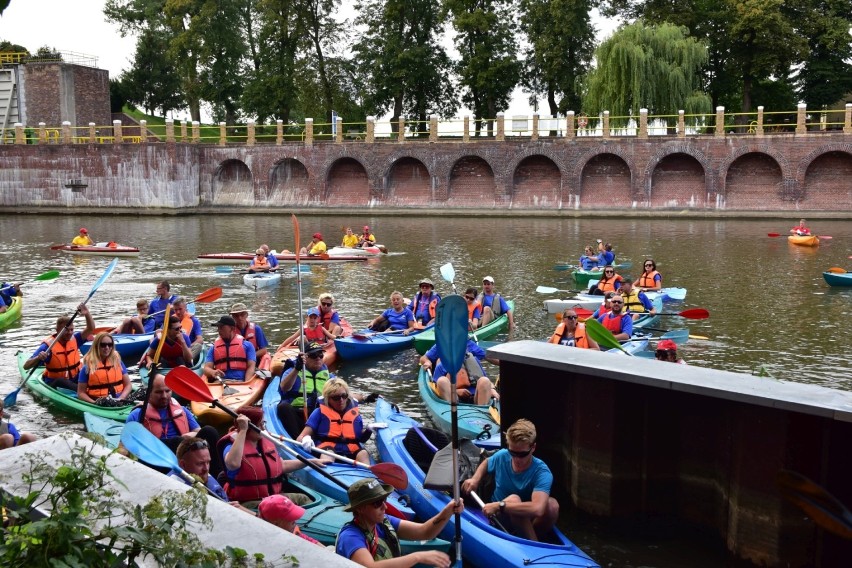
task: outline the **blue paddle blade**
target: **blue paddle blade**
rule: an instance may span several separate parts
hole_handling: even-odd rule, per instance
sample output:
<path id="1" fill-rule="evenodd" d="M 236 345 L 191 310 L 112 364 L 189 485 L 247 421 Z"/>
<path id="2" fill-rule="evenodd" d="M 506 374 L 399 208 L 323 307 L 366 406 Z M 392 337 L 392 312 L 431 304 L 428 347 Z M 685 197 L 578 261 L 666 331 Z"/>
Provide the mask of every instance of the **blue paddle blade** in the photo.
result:
<path id="1" fill-rule="evenodd" d="M 453 283 L 455 275 L 454 266 L 450 263 L 445 264 L 440 267 L 440 272 L 443 278 L 448 282 Z"/>
<path id="2" fill-rule="evenodd" d="M 116 256 L 108 266 L 103 274 L 93 286 L 88 296 L 87 301 L 94 295 L 99 288 L 108 278 L 114 270 L 117 265 L 119 259 Z"/>
<path id="3" fill-rule="evenodd" d="M 140 423 L 134 421 L 126 424 L 121 435 L 121 441 L 125 448 L 144 462 L 155 466 L 168 468 L 176 471 L 180 469 L 176 455 L 163 443 Z"/>
<path id="4" fill-rule="evenodd" d="M 454 385 L 456 376 L 462 366 L 467 348 L 468 332 L 468 310 L 466 301 L 459 295 L 450 295 L 439 302 L 436 309 L 436 317 L 435 334 L 438 354 L 446 370 L 450 373 L 451 380 Z"/>

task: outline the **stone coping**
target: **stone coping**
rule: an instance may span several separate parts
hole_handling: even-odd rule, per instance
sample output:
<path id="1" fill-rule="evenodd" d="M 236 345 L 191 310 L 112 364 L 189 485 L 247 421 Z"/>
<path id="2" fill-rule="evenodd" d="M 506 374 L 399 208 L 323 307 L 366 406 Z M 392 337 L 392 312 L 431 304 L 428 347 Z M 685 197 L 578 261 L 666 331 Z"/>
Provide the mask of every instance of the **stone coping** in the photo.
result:
<path id="1" fill-rule="evenodd" d="M 488 355 L 509 362 L 592 376 L 658 388 L 795 412 L 846 422 L 852 422 L 852 392 L 805 384 L 693 366 L 670 363 L 664 364 L 655 360 L 566 347 L 524 339 L 488 348 Z"/>

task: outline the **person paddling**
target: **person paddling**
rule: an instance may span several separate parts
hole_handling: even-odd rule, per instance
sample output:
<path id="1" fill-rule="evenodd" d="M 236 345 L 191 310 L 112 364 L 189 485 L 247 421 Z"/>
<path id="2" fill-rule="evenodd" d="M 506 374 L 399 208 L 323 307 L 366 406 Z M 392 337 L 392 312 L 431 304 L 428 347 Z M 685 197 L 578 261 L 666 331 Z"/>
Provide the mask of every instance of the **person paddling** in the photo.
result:
<path id="1" fill-rule="evenodd" d="M 370 231 L 370 226 L 364 226 L 363 231 L 361 235 L 359 235 L 359 247 L 369 247 L 374 246 L 376 242 L 376 238 Z"/>
<path id="2" fill-rule="evenodd" d="M 800 219 L 799 225 L 790 229 L 790 233 L 792 233 L 798 236 L 807 236 L 811 235 L 811 231 L 806 225 L 805 219 Z"/>
<path id="3" fill-rule="evenodd" d="M 82 365 L 82 358 L 79 348 L 93 332 L 95 328 L 95 324 L 86 304 L 80 304 L 77 309 L 79 313 L 85 317 L 86 326 L 82 332 L 74 332 L 74 326 L 70 315 L 62 315 L 57 319 L 55 328 L 56 332 L 42 341 L 40 345 L 23 366 L 26 371 L 42 364 L 46 367 L 42 378 L 48 386 L 55 388 L 63 388 L 77 392 L 77 381 Z M 48 352 L 49 345 L 55 339 L 56 341 Z"/>

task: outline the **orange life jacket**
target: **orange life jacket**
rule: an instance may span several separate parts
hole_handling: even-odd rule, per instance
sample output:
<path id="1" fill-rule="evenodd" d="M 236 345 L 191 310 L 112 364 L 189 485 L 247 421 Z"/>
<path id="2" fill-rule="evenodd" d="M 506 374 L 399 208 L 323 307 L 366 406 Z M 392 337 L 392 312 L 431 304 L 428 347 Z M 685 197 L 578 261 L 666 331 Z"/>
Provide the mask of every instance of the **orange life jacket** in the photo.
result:
<path id="1" fill-rule="evenodd" d="M 474 302 L 468 304 L 469 321 L 472 321 L 474 317 L 474 313 L 476 309 L 477 308 L 481 308 L 478 302 L 474 301 Z M 481 314 L 481 309 L 480 310 L 480 316 Z"/>
<path id="2" fill-rule="evenodd" d="M 116 366 L 111 365 L 107 365 L 101 362 L 95 370 L 89 369 L 88 380 L 86 387 L 86 392 L 91 398 L 95 399 L 109 395 L 122 393 L 124 387 L 122 370 L 120 364 Z"/>
<path id="3" fill-rule="evenodd" d="M 143 419 L 143 425 L 153 434 L 159 439 L 163 439 L 168 429 L 168 421 L 172 421 L 181 436 L 187 434 L 190 430 L 187 416 L 182 406 L 173 398 L 171 397 L 165 418 L 161 417 L 160 411 L 150 404 L 147 406 L 145 415 Z"/>
<path id="4" fill-rule="evenodd" d="M 225 483 L 224 488 L 229 498 L 241 502 L 259 500 L 271 495 L 279 493 L 283 487 L 283 483 L 286 478 L 275 446 L 264 438 L 260 438 L 256 446 L 247 442 L 244 446 L 241 466 L 234 480 L 230 479 Z M 225 445 L 233 443 L 236 432 L 232 430 L 220 440 L 217 446 L 223 449 Z"/>
<path id="5" fill-rule="evenodd" d="M 321 442 L 317 445 L 321 449 L 333 449 L 339 444 L 345 444 L 349 452 L 353 455 L 360 451 L 361 447 L 355 432 L 354 424 L 359 415 L 358 405 L 354 405 L 346 411 L 342 415 L 328 405 L 323 403 L 319 407 L 324 420 L 320 424 L 318 438 Z M 322 427 L 327 424 L 329 430 L 323 434 Z"/>
<path id="6" fill-rule="evenodd" d="M 642 288 L 656 288 L 655 277 L 660 273 L 654 269 L 650 274 L 643 272 L 640 276 L 637 282 L 637 285 Z M 662 284 L 662 277 L 659 282 Z"/>
<path id="7" fill-rule="evenodd" d="M 181 320 L 180 324 L 183 332 L 189 336 L 194 326 L 193 316 L 187 312 Z"/>
<path id="8" fill-rule="evenodd" d="M 51 356 L 45 363 L 45 370 L 42 376 L 47 379 L 75 379 L 79 373 L 81 366 L 81 359 L 76 337 L 72 335 L 68 342 L 63 345 L 58 342 L 54 343 L 51 349 Z M 49 345 L 54 340 L 56 336 L 52 335 L 43 340 L 44 345 Z"/>
<path id="9" fill-rule="evenodd" d="M 590 348 L 587 337 L 584 324 L 578 323 L 575 329 L 574 334 L 575 347 L 582 348 Z M 559 324 L 548 342 L 554 344 L 560 344 L 566 327 L 565 321 Z"/>
<path id="10" fill-rule="evenodd" d="M 271 266 L 266 256 L 258 257 L 256 256 L 254 260 L 253 260 L 251 264 L 251 268 L 257 270 L 269 269 Z"/>
<path id="11" fill-rule="evenodd" d="M 611 291 L 616 291 L 615 287 L 615 283 L 623 281 L 623 279 L 620 275 L 616 274 L 611 278 L 607 280 L 603 275 L 597 285 L 598 289 L 605 293 Z"/>
<path id="12" fill-rule="evenodd" d="M 320 311 L 321 317 L 321 324 L 326 330 L 331 331 L 332 321 L 333 316 L 338 313 L 337 311 L 332 309 L 328 313 L 324 313 L 321 308 L 321 306 L 316 307 Z"/>
<path id="13" fill-rule="evenodd" d="M 306 343 L 313 342 L 326 343 L 327 339 L 323 331 L 322 325 L 317 325 L 314 329 L 310 329 L 308 326 L 304 326 L 304 334 Z"/>
<path id="14" fill-rule="evenodd" d="M 213 360 L 214 368 L 224 371 L 231 370 L 246 370 L 248 366 L 247 354 L 243 344 L 244 338 L 237 333 L 231 340 L 230 344 L 226 344 L 222 338 L 218 337 L 214 343 Z"/>
<path id="15" fill-rule="evenodd" d="M 439 301 L 437 297 L 434 298 L 430 301 L 422 297 L 422 293 L 418 292 L 415 297 L 412 311 L 417 319 L 421 301 L 422 302 L 428 302 L 428 309 L 429 321 L 435 319 L 436 315 L 436 307 Z M 433 295 L 437 296 L 436 294 L 430 292 L 430 299 Z"/>

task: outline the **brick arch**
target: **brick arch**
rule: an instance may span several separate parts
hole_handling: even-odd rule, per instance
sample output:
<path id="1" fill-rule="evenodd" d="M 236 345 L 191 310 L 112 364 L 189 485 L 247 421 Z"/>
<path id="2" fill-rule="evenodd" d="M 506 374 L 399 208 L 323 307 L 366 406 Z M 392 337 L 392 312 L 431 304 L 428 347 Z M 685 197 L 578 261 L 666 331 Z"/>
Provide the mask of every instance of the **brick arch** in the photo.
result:
<path id="1" fill-rule="evenodd" d="M 451 178 L 453 170 L 458 162 L 465 158 L 478 158 L 484 161 L 490 168 L 495 181 L 495 189 L 506 186 L 500 183 L 499 172 L 490 161 L 487 153 L 483 153 L 473 149 L 465 149 L 448 152 L 440 152 L 434 161 L 433 175 L 437 182 L 433 195 L 434 201 L 447 201 L 450 192 Z"/>
<path id="2" fill-rule="evenodd" d="M 449 158 L 450 165 L 447 172 L 447 179 L 440 196 L 436 195 L 436 200 L 441 198 L 451 206 L 464 207 L 494 207 L 499 200 L 504 200 L 502 195 L 498 196 L 499 188 L 503 186 L 493 165 L 485 156 L 475 152 L 456 152 Z"/>
<path id="3" fill-rule="evenodd" d="M 799 183 L 803 183 L 808 169 L 813 161 L 825 153 L 836 152 L 852 155 L 852 144 L 828 144 L 819 147 L 808 154 L 800 160 L 797 170 L 795 179 Z"/>
<path id="4" fill-rule="evenodd" d="M 643 172 L 642 186 L 647 196 L 651 197 L 651 193 L 654 171 L 659 163 L 667 157 L 673 154 L 685 154 L 695 159 L 700 164 L 704 171 L 706 187 L 706 193 L 709 195 L 713 193 L 715 185 L 715 180 L 712 174 L 713 170 L 712 161 L 707 154 L 697 149 L 690 144 L 683 142 L 677 142 L 659 149 L 649 159 Z"/>
<path id="5" fill-rule="evenodd" d="M 796 180 L 799 190 L 795 196 L 797 206 L 803 206 L 808 209 L 845 210 L 852 208 L 852 144 L 829 144 L 816 149 L 801 160 L 796 175 Z"/>
<path id="6" fill-rule="evenodd" d="M 268 170 L 269 203 L 276 205 L 306 205 L 312 201 L 312 188 L 314 181 L 306 163 L 297 156 L 276 159 L 270 166 Z"/>
<path id="7" fill-rule="evenodd" d="M 718 174 L 716 186 L 717 194 L 723 195 L 727 193 L 727 177 L 728 171 L 732 163 L 744 155 L 751 153 L 755 153 L 764 154 L 774 159 L 781 169 L 782 175 L 782 179 L 789 184 L 791 167 L 788 160 L 779 152 L 768 145 L 753 143 L 737 148 L 725 158 L 721 162 L 717 170 Z M 794 184 L 796 180 L 791 180 Z"/>
<path id="8" fill-rule="evenodd" d="M 713 192 L 714 183 L 710 160 L 707 155 L 683 143 L 676 143 L 661 148 L 651 156 L 645 168 L 641 185 L 647 206 L 653 208 L 705 208 Z M 685 156 L 688 158 L 678 160 L 676 156 Z"/>
<path id="9" fill-rule="evenodd" d="M 572 182 L 571 192 L 568 197 L 568 207 L 579 207 L 584 190 L 583 185 L 583 174 L 588 164 L 593 161 L 607 155 L 619 158 L 625 164 L 629 179 L 622 201 L 622 205 L 632 205 L 635 183 L 634 183 L 636 168 L 633 158 L 615 144 L 602 144 L 584 152 L 577 160 L 574 170 L 570 178 Z"/>
<path id="10" fill-rule="evenodd" d="M 218 165 L 213 176 L 213 184 L 212 201 L 214 205 L 242 205 L 249 200 L 253 203 L 266 196 L 256 196 L 253 182 L 254 176 L 252 171 L 244 161 L 233 158 L 222 160 Z"/>
<path id="11" fill-rule="evenodd" d="M 403 154 L 396 159 L 382 175 L 383 182 L 381 196 L 383 204 L 404 206 L 415 205 L 428 205 L 433 200 L 433 177 L 423 160 L 407 154 Z"/>
<path id="12" fill-rule="evenodd" d="M 516 181 L 517 169 L 523 161 L 534 156 L 541 156 L 550 160 L 556 167 L 559 173 L 559 191 L 556 197 L 557 202 L 555 205 L 561 208 L 563 189 L 569 186 L 569 174 L 570 168 L 564 160 L 564 154 L 555 152 L 552 147 L 543 145 L 538 147 L 525 148 L 520 152 L 516 153 L 507 163 L 503 176 L 507 181 L 506 194 L 514 201 L 516 197 Z"/>
<path id="13" fill-rule="evenodd" d="M 719 189 L 716 195 L 716 206 L 721 209 L 763 210 L 770 209 L 784 210 L 794 208 L 794 199 L 797 192 L 795 180 L 789 177 L 790 167 L 788 161 L 774 152 L 765 151 L 765 147 L 755 144 L 739 148 L 726 158 L 719 170 Z M 748 161 L 742 168 L 734 168 L 735 163 Z"/>
<path id="14" fill-rule="evenodd" d="M 511 183 L 507 193 L 511 200 L 511 208 L 561 208 L 562 202 L 562 192 L 567 180 L 566 173 L 553 158 L 541 152 L 529 152 L 527 156 L 517 161 L 511 169 L 507 168 L 507 178 L 511 175 Z"/>
<path id="15" fill-rule="evenodd" d="M 323 169 L 323 190 L 319 192 L 318 200 L 328 205 L 356 206 L 363 205 L 369 205 L 373 199 L 372 186 L 370 176 L 371 167 L 361 159 L 346 152 L 342 152 L 336 156 L 329 156 Z M 337 172 L 340 176 L 334 176 Z"/>

